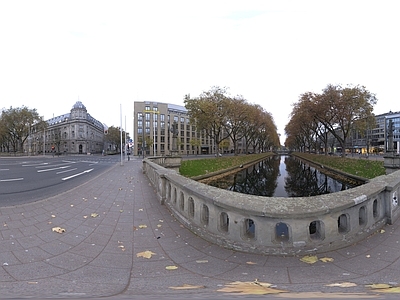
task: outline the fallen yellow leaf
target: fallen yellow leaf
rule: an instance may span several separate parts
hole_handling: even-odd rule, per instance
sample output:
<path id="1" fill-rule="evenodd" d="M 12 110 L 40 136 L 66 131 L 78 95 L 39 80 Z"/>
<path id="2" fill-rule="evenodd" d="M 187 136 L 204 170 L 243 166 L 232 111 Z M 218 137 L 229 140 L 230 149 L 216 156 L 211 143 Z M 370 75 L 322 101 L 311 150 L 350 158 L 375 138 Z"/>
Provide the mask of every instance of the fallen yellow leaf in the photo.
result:
<path id="1" fill-rule="evenodd" d="M 301 257 L 300 261 L 310 264 L 313 264 L 317 262 L 318 260 L 317 256 L 306 256 L 302 258 Z"/>
<path id="2" fill-rule="evenodd" d="M 179 268 L 176 266 L 167 266 L 166 269 L 169 270 L 175 270 Z"/>
<path id="3" fill-rule="evenodd" d="M 185 284 L 181 285 L 183 286 L 170 287 L 168 288 L 176 290 L 180 290 L 195 289 L 204 288 L 204 286 L 200 286 Z"/>
<path id="4" fill-rule="evenodd" d="M 369 285 L 365 285 L 368 287 L 372 289 L 385 289 L 392 288 L 392 286 L 388 284 L 373 284 Z"/>
<path id="5" fill-rule="evenodd" d="M 400 293 L 400 287 L 390 287 L 392 288 L 383 289 L 379 289 L 379 292 L 382 293 Z"/>
<path id="6" fill-rule="evenodd" d="M 333 258 L 323 257 L 325 258 L 320 258 L 319 260 L 325 263 L 329 262 L 333 262 L 335 260 Z"/>
<path id="7" fill-rule="evenodd" d="M 55 227 L 51 229 L 53 230 L 51 231 L 59 233 L 64 233 L 66 230 L 63 228 L 59 227 Z"/>
<path id="8" fill-rule="evenodd" d="M 96 217 L 99 215 L 96 213 L 91 213 L 91 217 L 95 218 Z"/>
<path id="9" fill-rule="evenodd" d="M 224 288 L 223 288 L 216 291 L 228 293 L 233 293 L 245 295 L 256 295 L 275 294 L 287 292 L 287 291 L 271 288 L 272 284 L 259 282 L 258 281 L 250 282 L 242 282 L 238 281 L 227 284 Z"/>
<path id="10" fill-rule="evenodd" d="M 147 225 L 139 225 L 138 227 L 142 229 L 145 228 L 147 228 Z"/>
<path id="11" fill-rule="evenodd" d="M 141 257 L 146 258 L 148 259 L 152 257 L 152 255 L 156 255 L 156 253 L 151 252 L 153 251 L 146 250 L 146 251 L 138 253 L 137 252 L 137 257 Z"/>
<path id="12" fill-rule="evenodd" d="M 335 283 L 326 285 L 326 286 L 331 287 L 353 287 L 357 286 L 357 284 L 349 282 L 343 282 L 341 283 Z"/>
<path id="13" fill-rule="evenodd" d="M 258 264 L 250 261 L 248 262 L 246 262 L 246 264 L 250 265 L 254 265 Z"/>

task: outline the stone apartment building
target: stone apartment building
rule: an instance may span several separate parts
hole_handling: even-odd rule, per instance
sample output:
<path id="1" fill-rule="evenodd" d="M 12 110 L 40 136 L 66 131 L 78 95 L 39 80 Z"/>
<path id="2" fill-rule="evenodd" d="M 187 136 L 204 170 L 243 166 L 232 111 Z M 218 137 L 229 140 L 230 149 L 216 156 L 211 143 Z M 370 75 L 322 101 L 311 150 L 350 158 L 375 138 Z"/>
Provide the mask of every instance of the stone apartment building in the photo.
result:
<path id="1" fill-rule="evenodd" d="M 101 153 L 104 149 L 104 141 L 105 125 L 91 116 L 82 102 L 77 101 L 73 106 L 70 112 L 47 120 L 47 129 L 43 131 L 34 128 L 31 136 L 30 145 L 32 153 L 50 153 L 73 154 L 78 154 Z"/>

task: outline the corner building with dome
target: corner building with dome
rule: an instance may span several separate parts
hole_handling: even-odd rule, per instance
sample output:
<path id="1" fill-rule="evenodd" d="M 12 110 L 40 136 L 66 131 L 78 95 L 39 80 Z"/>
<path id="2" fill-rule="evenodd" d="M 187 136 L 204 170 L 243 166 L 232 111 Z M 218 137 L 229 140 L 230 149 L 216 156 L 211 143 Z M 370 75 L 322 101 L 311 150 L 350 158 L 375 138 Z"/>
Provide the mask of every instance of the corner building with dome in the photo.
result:
<path id="1" fill-rule="evenodd" d="M 53 152 L 63 154 L 81 154 L 102 153 L 104 146 L 105 125 L 91 116 L 82 102 L 77 101 L 73 106 L 70 112 L 47 120 L 47 128 L 44 133 L 36 132 L 36 152 L 43 152 L 43 148 L 47 154 Z"/>

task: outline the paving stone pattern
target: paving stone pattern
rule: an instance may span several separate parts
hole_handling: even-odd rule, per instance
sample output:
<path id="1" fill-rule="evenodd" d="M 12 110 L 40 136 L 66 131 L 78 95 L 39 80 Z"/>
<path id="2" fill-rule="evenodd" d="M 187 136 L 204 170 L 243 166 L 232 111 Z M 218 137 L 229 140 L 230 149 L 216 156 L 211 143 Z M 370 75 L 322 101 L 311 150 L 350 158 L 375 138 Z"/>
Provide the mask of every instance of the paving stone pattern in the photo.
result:
<path id="1" fill-rule="evenodd" d="M 386 226 L 383 231 L 372 233 L 371 237 L 353 246 L 323 254 L 318 254 L 318 258 L 333 258 L 331 262 L 318 261 L 312 265 L 299 260 L 303 257 L 275 257 L 235 252 L 209 243 L 189 231 L 176 221 L 166 207 L 159 204 L 153 188 L 142 172 L 142 161 L 137 157 L 122 165 L 118 164 L 96 178 L 74 189 L 51 198 L 25 205 L 0 208 L 0 298 L 44 298 L 161 299 L 231 299 L 232 295 L 217 291 L 233 281 L 257 281 L 271 283 L 275 288 L 299 295 L 303 293 L 359 293 L 380 298 L 382 294 L 365 286 L 374 283 L 386 283 L 395 286 L 400 282 L 400 232 L 398 225 Z M 352 287 L 327 287 L 329 283 L 354 282 Z M 178 290 L 172 288 L 193 285 L 199 288 Z M 66 231 L 60 233 L 53 231 L 56 226 Z M 152 253 L 149 258 L 144 257 L 146 253 Z"/>

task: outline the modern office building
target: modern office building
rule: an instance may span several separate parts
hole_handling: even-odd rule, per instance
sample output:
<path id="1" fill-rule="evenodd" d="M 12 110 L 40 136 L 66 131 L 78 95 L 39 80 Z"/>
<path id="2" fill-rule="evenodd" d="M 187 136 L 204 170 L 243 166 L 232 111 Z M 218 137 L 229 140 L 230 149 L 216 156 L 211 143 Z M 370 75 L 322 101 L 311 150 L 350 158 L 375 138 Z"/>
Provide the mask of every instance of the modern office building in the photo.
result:
<path id="1" fill-rule="evenodd" d="M 43 131 L 37 128 L 33 129 L 30 148 L 33 153 L 47 153 L 76 154 L 101 153 L 104 149 L 104 125 L 99 121 L 92 117 L 87 111 L 86 107 L 78 100 L 73 106 L 70 112 L 47 120 L 47 128 Z"/>
<path id="2" fill-rule="evenodd" d="M 354 127 L 347 141 L 345 152 L 351 153 L 366 154 L 381 154 L 386 153 L 389 147 L 388 142 L 390 123 L 392 123 L 392 127 L 393 145 L 391 145 L 394 153 L 400 154 L 400 112 L 390 112 L 378 115 L 375 116 L 375 126 L 372 128 L 362 132 L 361 132 Z M 336 142 L 334 146 L 335 149 L 339 149 L 339 144 Z"/>
<path id="3" fill-rule="evenodd" d="M 190 123 L 188 113 L 185 107 L 173 104 L 145 101 L 147 102 L 134 102 L 134 155 L 148 155 L 153 156 L 178 154 L 179 155 L 208 154 L 216 153 L 216 150 L 211 139 L 203 132 L 199 132 L 194 125 Z M 175 129 L 175 139 L 174 136 L 174 127 Z M 174 138 L 176 145 L 174 145 Z"/>

